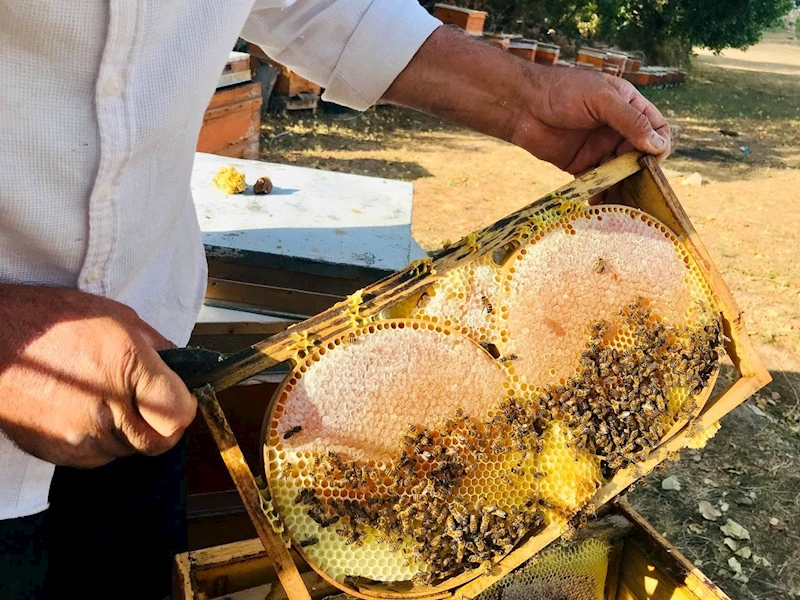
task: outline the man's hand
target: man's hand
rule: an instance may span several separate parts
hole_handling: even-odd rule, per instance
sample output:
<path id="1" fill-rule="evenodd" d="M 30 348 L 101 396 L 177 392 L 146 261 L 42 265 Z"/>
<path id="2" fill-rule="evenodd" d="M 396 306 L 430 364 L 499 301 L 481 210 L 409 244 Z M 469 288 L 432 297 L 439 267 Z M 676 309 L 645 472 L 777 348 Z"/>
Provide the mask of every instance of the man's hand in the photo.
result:
<path id="1" fill-rule="evenodd" d="M 664 159 L 670 152 L 670 135 L 668 123 L 655 106 L 647 100 L 628 82 L 620 78 L 578 69 L 548 67 L 525 61 L 448 27 L 440 27 L 426 41 L 406 68 L 396 79 L 383 98 L 391 102 L 420 110 L 513 143 L 573 174 L 580 174 L 634 148 Z"/>
<path id="2" fill-rule="evenodd" d="M 25 451 L 53 464 L 83 467 L 100 466 L 118 457 L 138 452 L 150 455 L 160 454 L 175 445 L 195 416 L 196 402 L 178 376 L 162 362 L 156 351 L 173 346 L 139 318 L 134 311 L 114 301 L 67 289 L 26 286 L 0 285 L 0 428 Z"/>

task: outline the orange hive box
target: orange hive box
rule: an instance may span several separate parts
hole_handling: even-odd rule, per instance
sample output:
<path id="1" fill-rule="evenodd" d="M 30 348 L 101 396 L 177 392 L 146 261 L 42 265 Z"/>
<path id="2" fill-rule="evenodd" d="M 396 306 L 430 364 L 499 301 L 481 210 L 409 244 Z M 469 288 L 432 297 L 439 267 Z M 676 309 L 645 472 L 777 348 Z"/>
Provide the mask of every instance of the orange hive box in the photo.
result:
<path id="1" fill-rule="evenodd" d="M 434 16 L 439 19 L 445 24 L 453 25 L 460 28 L 473 35 L 482 35 L 487 14 L 487 12 L 463 8 L 447 4 L 438 3 L 434 5 Z"/>
<path id="2" fill-rule="evenodd" d="M 512 54 L 529 61 L 535 61 L 536 54 L 538 45 L 536 41 L 530 42 L 519 42 L 515 41 L 510 43 L 509 50 Z"/>
<path id="3" fill-rule="evenodd" d="M 538 45 L 535 60 L 538 63 L 548 65 L 555 65 L 558 61 L 560 54 L 560 47 L 556 45 L 538 42 Z"/>
<path id="4" fill-rule="evenodd" d="M 576 61 L 577 63 L 588 64 L 601 69 L 604 65 L 606 55 L 605 51 L 584 47 L 579 50 L 577 56 Z"/>

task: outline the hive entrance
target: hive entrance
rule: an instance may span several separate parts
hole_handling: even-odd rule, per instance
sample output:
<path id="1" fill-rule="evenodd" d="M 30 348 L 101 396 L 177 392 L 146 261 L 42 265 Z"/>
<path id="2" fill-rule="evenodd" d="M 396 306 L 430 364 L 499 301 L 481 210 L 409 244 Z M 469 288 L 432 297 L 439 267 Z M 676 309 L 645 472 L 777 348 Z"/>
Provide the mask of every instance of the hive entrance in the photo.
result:
<path id="1" fill-rule="evenodd" d="M 621 467 L 644 459 L 676 425 L 697 412 L 717 370 L 721 337 L 720 318 L 702 273 L 680 241 L 660 223 L 639 211 L 621 207 L 588 207 L 567 201 L 541 213 L 519 232 L 517 247 L 501 265 L 488 256 L 441 275 L 435 283 L 373 321 L 305 354 L 276 396 L 265 428 L 264 455 L 268 484 L 280 519 L 309 562 L 323 574 L 343 584 L 408 582 L 448 587 L 456 577 L 485 570 L 524 539 L 551 523 L 564 524 L 586 508 L 592 497 Z"/>

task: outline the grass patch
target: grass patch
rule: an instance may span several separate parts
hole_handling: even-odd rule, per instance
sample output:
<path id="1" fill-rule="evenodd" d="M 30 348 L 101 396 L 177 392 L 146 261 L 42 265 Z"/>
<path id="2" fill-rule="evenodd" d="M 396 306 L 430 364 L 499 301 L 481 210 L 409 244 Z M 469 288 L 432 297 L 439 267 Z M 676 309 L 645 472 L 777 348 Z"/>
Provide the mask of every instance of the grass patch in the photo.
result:
<path id="1" fill-rule="evenodd" d="M 796 101 L 800 96 L 800 76 L 725 68 L 710 65 L 699 58 L 696 62 L 687 83 L 680 87 L 668 89 L 644 89 L 643 93 L 661 109 L 670 121 L 679 127 L 672 163 L 674 168 L 699 167 L 702 174 L 712 179 L 725 180 L 748 178 L 755 172 L 754 167 L 789 168 L 800 168 L 800 104 Z M 723 134 L 720 130 L 739 134 L 735 136 Z"/>

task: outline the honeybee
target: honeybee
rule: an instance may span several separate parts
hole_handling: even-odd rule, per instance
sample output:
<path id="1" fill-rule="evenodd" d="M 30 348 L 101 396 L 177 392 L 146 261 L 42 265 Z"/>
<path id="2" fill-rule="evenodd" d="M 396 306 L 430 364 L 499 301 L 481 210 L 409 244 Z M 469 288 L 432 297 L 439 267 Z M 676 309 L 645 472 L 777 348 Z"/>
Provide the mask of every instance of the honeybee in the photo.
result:
<path id="1" fill-rule="evenodd" d="M 315 492 L 312 488 L 304 487 L 297 494 L 294 500 L 295 504 L 319 504 L 319 500 L 316 496 Z"/>
<path id="2" fill-rule="evenodd" d="M 456 543 L 456 556 L 455 563 L 462 563 L 464 559 L 464 555 L 466 548 L 466 544 L 462 539 L 458 539 Z"/>
<path id="3" fill-rule="evenodd" d="M 487 314 L 492 314 L 493 312 L 493 307 L 491 303 L 487 297 L 485 296 L 481 296 L 481 302 L 482 304 L 484 309 L 486 310 Z"/>
<path id="4" fill-rule="evenodd" d="M 320 525 L 324 527 L 323 523 L 325 520 L 321 504 L 315 504 L 310 507 L 307 511 L 307 515 L 313 520 Z"/>
<path id="5" fill-rule="evenodd" d="M 357 529 L 354 528 L 346 532 L 345 539 L 345 543 L 349 545 L 359 546 L 363 545 L 363 541 L 364 533 Z"/>
<path id="6" fill-rule="evenodd" d="M 427 305 L 431 298 L 430 294 L 427 292 L 423 292 L 418 299 L 415 306 L 419 309 L 423 308 Z"/>
<path id="7" fill-rule="evenodd" d="M 284 433 L 283 437 L 284 441 L 289 439 L 300 432 L 302 430 L 302 426 L 300 425 L 296 425 L 288 430 Z"/>
<path id="8" fill-rule="evenodd" d="M 351 332 L 348 337 L 350 343 L 353 344 L 355 343 L 357 338 L 355 333 Z"/>
<path id="9" fill-rule="evenodd" d="M 300 546 L 302 547 L 306 547 L 314 545 L 318 543 L 319 542 L 319 538 L 315 536 L 313 536 L 300 541 Z"/>
<path id="10" fill-rule="evenodd" d="M 498 361 L 502 364 L 503 364 L 514 361 L 518 359 L 517 355 L 512 353 L 506 356 L 499 358 Z"/>
<path id="11" fill-rule="evenodd" d="M 462 503 L 458 501 L 453 501 L 450 506 L 450 510 L 451 514 L 456 522 L 461 526 L 465 526 L 469 524 L 469 514 L 466 507 Z"/>

